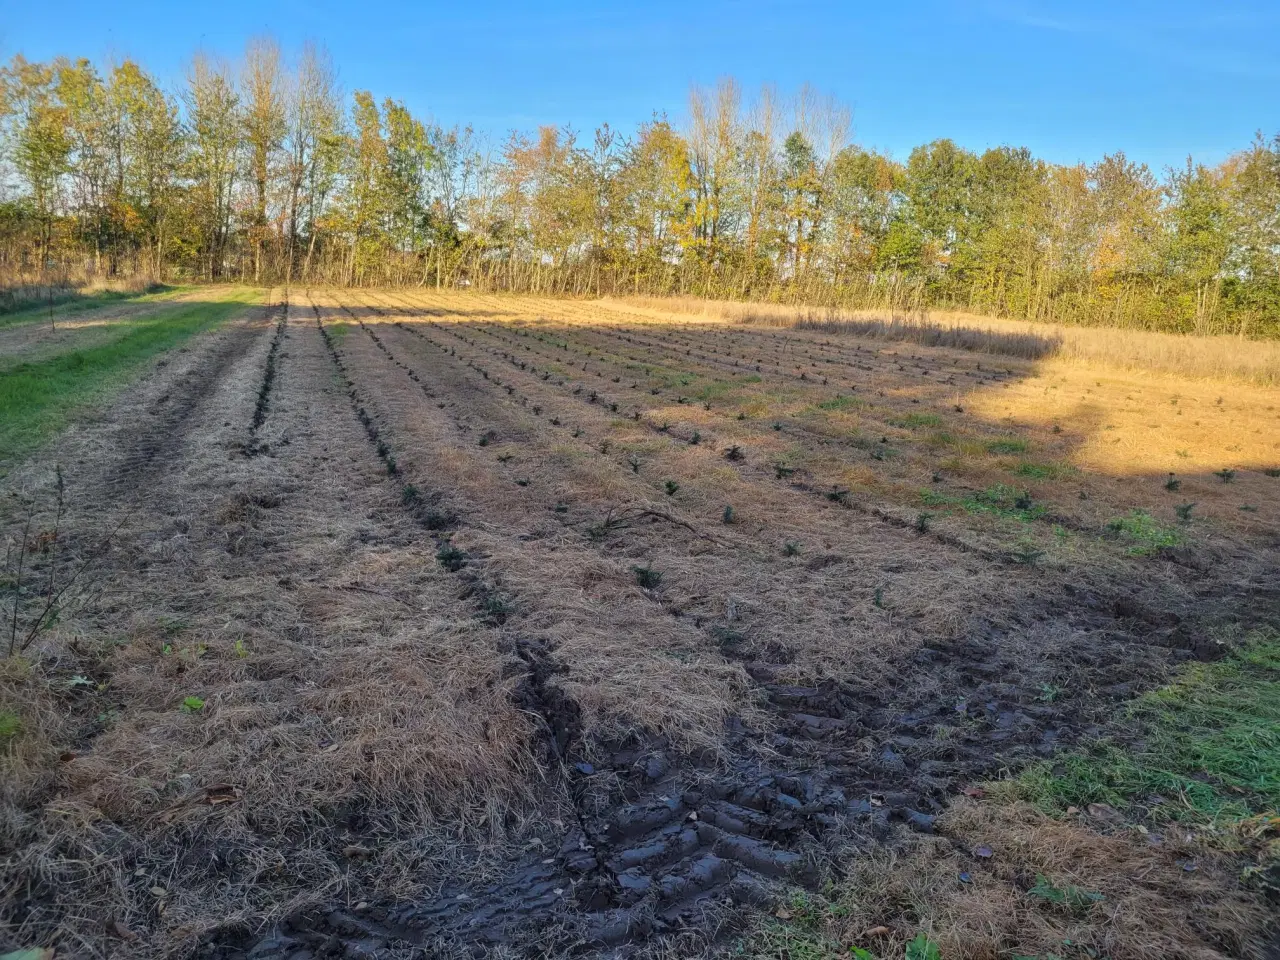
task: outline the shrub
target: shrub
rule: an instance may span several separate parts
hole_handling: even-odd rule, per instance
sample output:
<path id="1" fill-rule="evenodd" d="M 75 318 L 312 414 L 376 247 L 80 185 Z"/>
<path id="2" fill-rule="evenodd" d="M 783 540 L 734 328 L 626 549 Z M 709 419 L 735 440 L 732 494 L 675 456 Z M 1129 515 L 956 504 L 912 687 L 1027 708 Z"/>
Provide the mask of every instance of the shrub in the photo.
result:
<path id="1" fill-rule="evenodd" d="M 462 569 L 466 562 L 466 554 L 451 543 L 446 541 L 438 550 L 436 556 L 440 565 L 450 572 L 456 572 Z"/>
<path id="2" fill-rule="evenodd" d="M 662 573 L 652 569 L 651 565 L 632 567 L 638 585 L 646 589 L 655 589 L 660 585 L 662 578 Z"/>

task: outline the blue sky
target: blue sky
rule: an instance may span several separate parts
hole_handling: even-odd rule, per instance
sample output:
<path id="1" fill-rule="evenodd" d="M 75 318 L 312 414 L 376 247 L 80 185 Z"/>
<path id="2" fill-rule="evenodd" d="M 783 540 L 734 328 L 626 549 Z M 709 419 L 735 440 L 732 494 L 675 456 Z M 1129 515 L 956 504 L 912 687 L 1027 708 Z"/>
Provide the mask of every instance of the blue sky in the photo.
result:
<path id="1" fill-rule="evenodd" d="M 197 47 L 233 58 L 251 34 L 271 32 L 288 50 L 311 38 L 331 49 L 345 87 L 403 100 L 414 111 L 447 123 L 466 120 L 500 140 L 507 130 L 554 122 L 588 132 L 603 120 L 626 132 L 658 110 L 680 121 L 689 86 L 732 74 L 749 90 L 769 82 L 788 92 L 806 81 L 852 105 L 855 139 L 904 159 L 913 145 L 945 135 L 974 150 L 1001 144 L 1024 145 L 1053 162 L 1090 161 L 1118 148 L 1158 170 L 1192 155 L 1213 162 L 1246 145 L 1256 130 L 1280 131 L 1280 0 L 1052 0 L 976 0 L 852 3 L 769 0 L 660 0 L 631 4 L 556 0 L 459 3 L 313 0 L 219 0 L 215 3 L 138 0 L 105 4 L 98 0 L 0 0 L 0 57 L 82 55 L 101 60 L 133 56 L 172 86 L 181 79 L 184 64 Z"/>

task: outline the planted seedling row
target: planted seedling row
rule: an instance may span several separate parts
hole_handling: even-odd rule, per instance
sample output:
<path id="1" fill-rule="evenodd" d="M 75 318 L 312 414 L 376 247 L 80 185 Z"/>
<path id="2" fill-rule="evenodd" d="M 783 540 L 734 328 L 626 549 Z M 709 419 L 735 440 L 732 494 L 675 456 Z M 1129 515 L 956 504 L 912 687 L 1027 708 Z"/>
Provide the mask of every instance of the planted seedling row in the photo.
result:
<path id="1" fill-rule="evenodd" d="M 731 446 L 722 452 L 726 460 L 752 480 L 768 479 L 770 472 L 775 480 L 787 480 L 788 488 L 820 498 L 833 505 L 857 511 L 882 521 L 898 529 L 913 530 L 918 534 L 925 534 L 950 547 L 974 554 L 992 562 L 1018 562 L 1017 557 L 1002 551 L 985 548 L 946 532 L 930 528 L 921 530 L 917 519 L 899 516 L 884 508 L 853 499 L 850 492 L 836 485 L 829 487 L 806 480 L 798 471 L 775 464 L 767 469 L 746 463 L 746 456 L 739 447 Z M 664 436 L 673 444 L 705 447 L 709 452 L 715 449 L 716 443 L 695 430 L 685 436 L 665 422 L 659 423 L 635 410 L 630 418 L 656 434 Z M 583 385 L 560 379 L 554 385 L 570 392 L 572 396 L 589 404 L 596 404 L 605 409 L 617 409 L 620 405 L 594 391 L 584 391 Z M 455 325 L 428 323 L 428 327 L 449 335 L 474 349 L 485 351 L 483 347 L 451 328 Z M 537 371 L 514 356 L 509 354 L 506 361 L 523 374 L 536 379 Z M 421 331 L 407 325 L 401 325 L 410 332 L 425 337 Z M 543 383 L 551 383 L 549 372 L 544 370 Z M 497 359 L 502 352 L 493 350 L 488 352 Z M 464 358 L 464 362 L 474 366 L 474 359 Z"/>
<path id="2" fill-rule="evenodd" d="M 1112 539 L 1109 533 L 1110 527 L 1102 528 L 1081 521 L 1076 518 L 1047 510 L 1043 505 L 1031 502 L 1029 495 L 1015 491 L 1006 498 L 1001 494 L 1000 502 L 992 501 L 990 512 L 1004 511 L 1026 520 L 1090 535 L 1102 539 Z M 849 446 L 870 451 L 871 460 L 883 460 L 882 449 L 888 438 L 882 439 L 880 446 L 866 442 L 854 443 L 833 439 L 793 424 L 774 423 L 775 432 L 789 433 L 823 446 Z M 939 504 L 975 502 L 983 513 L 989 508 L 982 507 L 989 492 L 970 488 L 960 485 L 955 493 L 933 493 Z M 483 325 L 468 325 L 468 330 L 478 330 L 516 350 L 522 349 L 553 363 L 560 358 L 531 346 L 506 337 Z M 884 511 L 885 518 L 896 524 L 914 526 L 919 532 L 926 532 L 932 515 L 922 512 L 913 519 L 905 519 Z M 542 342 L 542 335 L 516 330 L 514 337 L 532 339 Z M 587 353 L 588 358 L 605 363 L 618 364 L 606 355 Z M 1027 506 L 1000 506 L 1004 499 L 1027 501 Z M 656 395 L 662 392 L 662 388 L 650 388 L 650 394 Z M 678 396 L 677 403 L 689 402 L 687 397 Z M 729 416 L 717 409 L 716 416 L 723 418 Z M 615 375 L 612 381 L 616 383 L 624 378 Z M 644 358 L 634 358 L 639 364 L 644 365 Z M 934 483 L 938 483 L 941 479 L 935 472 Z M 793 472 L 786 468 L 779 467 L 780 472 Z M 548 371 L 544 369 L 543 377 L 548 377 Z M 605 376 L 596 370 L 597 377 Z M 1018 555 L 1010 554 L 1014 559 L 1018 559 Z M 446 325 L 447 330 L 454 325 Z"/>
<path id="3" fill-rule="evenodd" d="M 268 351 L 249 431 L 249 440 L 244 447 L 246 455 L 252 456 L 265 451 L 266 447 L 258 442 L 258 432 L 266 421 L 272 392 L 276 380 L 281 346 L 286 335 L 289 305 L 287 295 L 274 309 L 278 316 L 274 333 Z"/>

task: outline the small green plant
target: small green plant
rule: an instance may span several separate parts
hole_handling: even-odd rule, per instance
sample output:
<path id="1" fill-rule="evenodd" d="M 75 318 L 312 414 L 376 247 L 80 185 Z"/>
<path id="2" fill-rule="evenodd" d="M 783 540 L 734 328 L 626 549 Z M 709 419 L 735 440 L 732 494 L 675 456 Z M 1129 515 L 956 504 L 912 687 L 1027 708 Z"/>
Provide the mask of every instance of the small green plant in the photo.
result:
<path id="1" fill-rule="evenodd" d="M 1028 444 L 1026 440 L 1014 437 L 1007 437 L 987 442 L 986 449 L 993 454 L 1010 454 L 1023 453 L 1028 450 Z"/>
<path id="2" fill-rule="evenodd" d="M 1234 481 L 1237 472 L 1233 469 L 1225 468 L 1214 473 L 1223 483 L 1229 483 Z"/>
<path id="3" fill-rule="evenodd" d="M 879 609 L 886 609 L 883 588 L 877 586 L 873 593 L 873 605 Z"/>
<path id="4" fill-rule="evenodd" d="M 423 499 L 420 491 L 414 484 L 406 484 L 402 487 L 401 494 L 401 498 L 402 502 L 405 506 L 412 507 L 418 504 Z"/>
<path id="5" fill-rule="evenodd" d="M 632 454 L 628 456 L 628 462 L 633 472 L 638 474 L 641 462 L 639 458 L 636 455 Z"/>
<path id="6" fill-rule="evenodd" d="M 234 642 L 233 648 L 236 658 L 243 659 L 248 656 L 248 649 L 243 639 L 238 637 Z"/>
<path id="7" fill-rule="evenodd" d="M 1272 467 L 1270 468 L 1264 468 L 1262 472 L 1267 476 L 1273 478 L 1280 478 L 1280 467 Z"/>
<path id="8" fill-rule="evenodd" d="M 1047 464 L 1024 462 L 1019 464 L 1014 472 L 1018 475 L 1037 480 L 1046 480 L 1055 478 L 1062 472 L 1062 468 L 1056 464 Z"/>
<path id="9" fill-rule="evenodd" d="M 795 474 L 796 470 L 795 468 L 789 467 L 781 463 L 776 463 L 774 466 L 777 479 L 786 479 Z"/>
<path id="10" fill-rule="evenodd" d="M 205 707 L 205 702 L 202 698 L 193 695 L 185 697 L 180 707 L 181 711 L 185 713 L 196 713 L 201 711 Z"/>
<path id="11" fill-rule="evenodd" d="M 839 394 L 834 397 L 820 402 L 816 405 L 817 409 L 828 411 L 842 411 L 861 407 L 865 405 L 860 399 L 852 396 Z"/>
<path id="12" fill-rule="evenodd" d="M 1192 520 L 1192 512 L 1196 505 L 1195 501 L 1175 506 L 1175 513 L 1180 523 L 1185 524 L 1190 524 Z"/>
<path id="13" fill-rule="evenodd" d="M 466 564 L 466 554 L 450 542 L 446 541 L 438 549 L 436 557 L 441 566 L 450 572 L 458 572 Z"/>
<path id="14" fill-rule="evenodd" d="M 1036 566 L 1045 555 L 1045 551 L 1035 548 L 1029 543 L 1022 543 L 1010 553 L 1010 558 L 1015 564 L 1026 566 Z"/>
<path id="15" fill-rule="evenodd" d="M 488 593 L 483 602 L 483 608 L 486 614 L 500 622 L 504 621 L 510 615 L 514 608 L 502 595 L 495 593 Z"/>
<path id="16" fill-rule="evenodd" d="M 906 947 L 905 960 L 942 960 L 940 949 L 924 932 L 920 932 Z"/>
<path id="17" fill-rule="evenodd" d="M 917 516 L 915 523 L 915 529 L 920 533 L 928 533 L 934 515 L 929 512 L 920 512 Z"/>
<path id="18" fill-rule="evenodd" d="M 487 446 L 494 441 L 497 437 L 496 431 L 492 430 L 486 430 L 480 437 L 478 441 L 480 446 Z"/>
<path id="19" fill-rule="evenodd" d="M 832 502 L 844 505 L 848 503 L 849 490 L 836 487 L 826 494 L 826 498 Z"/>
<path id="20" fill-rule="evenodd" d="M 1177 478 L 1173 472 L 1170 472 L 1167 479 L 1164 484 L 1164 488 L 1170 492 L 1175 492 L 1179 490 L 1181 486 L 1181 480 Z"/>
<path id="21" fill-rule="evenodd" d="M 898 425 L 905 428 L 938 427 L 943 423 L 941 417 L 936 414 L 928 413 L 909 413 L 898 421 Z"/>
<path id="22" fill-rule="evenodd" d="M 591 540 L 599 542 L 607 538 L 613 530 L 624 526 L 624 521 L 611 510 L 604 518 L 588 527 L 587 534 Z"/>
<path id="23" fill-rule="evenodd" d="M 665 486 L 665 490 L 668 496 L 674 496 L 680 488 L 679 484 L 673 480 L 666 480 L 664 486 Z"/>
<path id="24" fill-rule="evenodd" d="M 445 529 L 453 523 L 455 518 L 450 513 L 437 510 L 428 510 L 422 518 L 422 522 L 427 529 L 432 531 Z"/>
<path id="25" fill-rule="evenodd" d="M 736 522 L 736 517 L 734 509 L 731 505 L 726 505 L 723 510 L 722 517 L 722 522 L 727 525 L 732 524 Z"/>
<path id="26" fill-rule="evenodd" d="M 1248 504 L 1241 504 L 1238 509 L 1243 512 L 1251 513 L 1255 513 L 1259 510 L 1256 505 Z"/>
<path id="27" fill-rule="evenodd" d="M 16 738 L 22 732 L 22 723 L 20 717 L 12 711 L 5 710 L 0 712 L 0 746 Z"/>
<path id="28" fill-rule="evenodd" d="M 1105 899 L 1102 894 L 1088 891 L 1072 885 L 1059 887 L 1042 875 L 1037 875 L 1036 883 L 1028 892 L 1028 896 L 1071 910 L 1082 911 Z"/>
<path id="29" fill-rule="evenodd" d="M 1033 521 L 1045 515 L 1045 508 L 1035 503 L 1029 492 L 1001 484 L 997 484 L 963 499 L 961 504 L 966 511 L 972 513 L 989 513 L 997 516 L 1014 518 L 1024 521 Z"/>
<path id="30" fill-rule="evenodd" d="M 745 459 L 745 455 L 739 445 L 734 445 L 725 451 L 724 457 L 728 460 L 734 462 L 740 462 Z"/>
<path id="31" fill-rule="evenodd" d="M 691 445 L 698 445 L 701 441 L 701 435 L 699 431 L 695 430 L 692 435 L 689 441 Z"/>
<path id="32" fill-rule="evenodd" d="M 637 584 L 644 589 L 655 589 L 660 585 L 662 578 L 662 573 L 652 569 L 651 565 L 642 566 L 633 566 L 632 569 L 635 575 Z"/>
<path id="33" fill-rule="evenodd" d="M 1063 693 L 1064 689 L 1058 685 L 1047 682 L 1043 682 L 1038 685 L 1038 694 L 1036 700 L 1047 703 L 1056 701 Z"/>
<path id="34" fill-rule="evenodd" d="M 801 545 L 797 542 L 789 541 L 784 544 L 783 552 L 784 556 L 790 557 L 798 555 L 801 551 Z"/>
<path id="35" fill-rule="evenodd" d="M 1134 543 L 1129 553 L 1137 555 L 1145 554 L 1161 548 L 1176 546 L 1182 538 L 1174 531 L 1164 528 L 1147 512 L 1135 509 L 1125 516 L 1115 518 L 1108 522 L 1107 527 L 1113 533 Z"/>

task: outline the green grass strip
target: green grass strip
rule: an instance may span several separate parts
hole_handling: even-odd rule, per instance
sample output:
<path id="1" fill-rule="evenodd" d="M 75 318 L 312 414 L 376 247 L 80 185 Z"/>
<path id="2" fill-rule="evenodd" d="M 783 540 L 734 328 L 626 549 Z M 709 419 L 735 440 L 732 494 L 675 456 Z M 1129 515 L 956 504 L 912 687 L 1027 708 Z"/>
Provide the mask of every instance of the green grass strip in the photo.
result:
<path id="1" fill-rule="evenodd" d="M 1017 779 L 1021 793 L 1052 814 L 1093 803 L 1107 803 L 1119 809 L 1142 807 L 1149 817 L 1189 823 L 1222 823 L 1280 810 L 1280 634 L 1255 635 L 1242 650 L 1218 662 L 1188 667 L 1174 683 L 1139 698 L 1130 711 L 1129 728 L 1088 747 L 1030 767 Z"/>
<path id="2" fill-rule="evenodd" d="M 237 288 L 226 301 L 193 303 L 164 316 L 136 322 L 128 333 L 107 343 L 70 351 L 48 359 L 19 365 L 0 374 L 0 464 L 11 464 L 16 458 L 32 451 L 65 426 L 72 416 L 111 390 L 121 388 L 146 361 L 177 346 L 190 337 L 220 324 L 259 296 L 257 291 Z"/>

